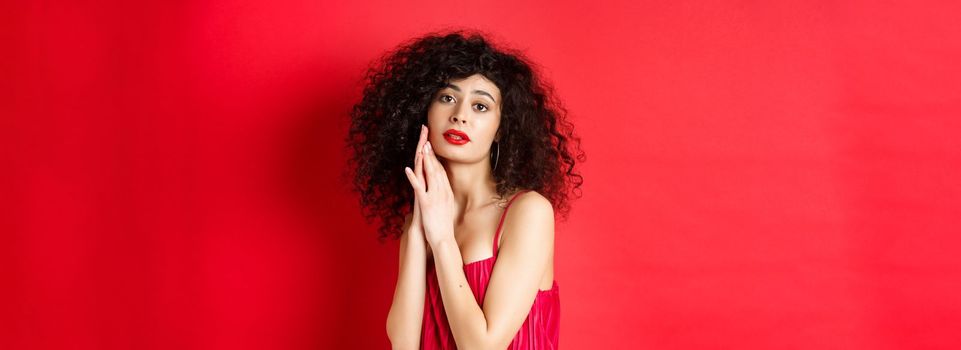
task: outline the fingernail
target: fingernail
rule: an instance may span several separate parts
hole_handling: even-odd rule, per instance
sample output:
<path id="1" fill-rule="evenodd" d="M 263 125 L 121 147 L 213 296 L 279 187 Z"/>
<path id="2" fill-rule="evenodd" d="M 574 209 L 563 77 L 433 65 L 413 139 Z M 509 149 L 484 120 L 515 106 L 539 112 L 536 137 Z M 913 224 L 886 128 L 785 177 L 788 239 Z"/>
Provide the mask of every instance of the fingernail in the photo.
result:
<path id="1" fill-rule="evenodd" d="M 432 150 L 432 149 L 431 145 L 429 141 L 427 141 L 425 145 L 426 149 L 427 152 L 431 152 Z"/>

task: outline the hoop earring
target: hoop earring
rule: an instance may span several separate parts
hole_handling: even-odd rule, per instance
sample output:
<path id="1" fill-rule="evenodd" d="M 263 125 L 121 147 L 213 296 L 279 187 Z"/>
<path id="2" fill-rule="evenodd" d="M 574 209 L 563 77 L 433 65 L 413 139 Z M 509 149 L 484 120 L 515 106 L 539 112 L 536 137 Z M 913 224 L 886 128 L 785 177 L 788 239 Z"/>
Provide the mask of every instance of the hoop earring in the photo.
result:
<path id="1" fill-rule="evenodd" d="M 498 164 L 499 154 L 500 153 L 499 148 L 499 142 L 496 142 L 495 140 L 496 153 L 495 157 L 493 170 L 496 170 L 497 164 Z"/>

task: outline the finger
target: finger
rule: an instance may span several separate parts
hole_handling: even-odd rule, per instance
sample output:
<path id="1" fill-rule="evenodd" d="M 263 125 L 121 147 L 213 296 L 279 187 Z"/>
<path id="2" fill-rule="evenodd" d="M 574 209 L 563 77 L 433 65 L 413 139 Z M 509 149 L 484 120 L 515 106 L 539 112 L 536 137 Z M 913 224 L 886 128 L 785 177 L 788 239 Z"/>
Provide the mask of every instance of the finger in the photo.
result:
<path id="1" fill-rule="evenodd" d="M 425 145 L 425 150 L 422 161 L 425 171 L 424 183 L 426 188 L 429 189 L 433 182 L 432 180 L 433 174 L 435 170 L 435 164 L 431 161 L 432 155 L 432 149 L 429 140 Z"/>
<path id="2" fill-rule="evenodd" d="M 405 167 L 405 175 L 406 175 L 414 190 L 415 194 L 415 196 L 417 196 L 419 192 L 423 191 L 422 188 L 423 187 L 420 182 L 409 167 Z"/>
<path id="3" fill-rule="evenodd" d="M 415 221 L 420 219 L 419 214 L 420 211 L 419 206 L 419 197 L 415 192 L 413 203 L 413 211 Z"/>
<path id="4" fill-rule="evenodd" d="M 427 137 L 429 132 L 426 126 L 422 124 L 420 128 L 420 132 L 419 132 L 417 148 L 416 149 L 417 153 L 422 153 L 422 146 L 423 148 L 425 142 L 427 141 L 428 137 Z"/>
<path id="5" fill-rule="evenodd" d="M 418 144 L 416 149 L 415 156 L 414 172 L 418 179 L 421 180 L 421 183 L 424 183 L 423 165 L 424 151 L 424 146 L 426 142 L 428 134 L 428 130 L 426 126 L 422 125 L 421 128 L 421 133 Z"/>
<path id="6" fill-rule="evenodd" d="M 414 177 L 413 171 L 408 167 L 404 167 L 404 171 L 405 175 L 409 182 L 412 187 L 412 188 L 416 189 L 417 184 L 416 177 L 415 175 Z"/>
<path id="7" fill-rule="evenodd" d="M 442 165 L 434 152 L 432 145 L 428 141 L 428 151 L 425 157 L 425 162 L 432 170 L 428 175 L 428 182 L 434 184 L 440 184 L 443 179 L 446 178 L 446 174 L 444 170 Z"/>
<path id="8" fill-rule="evenodd" d="M 437 169 L 440 169 L 440 171 L 435 172 L 438 183 L 447 183 L 449 188 L 449 181 L 448 176 L 443 165 L 436 156 L 433 156 L 433 160 L 435 163 Z"/>
<path id="9" fill-rule="evenodd" d="M 410 188 L 414 190 L 414 212 L 418 211 L 417 210 L 417 187 L 421 182 L 417 180 L 417 176 L 414 175 L 414 171 L 408 167 L 404 166 L 404 176 L 407 176 L 407 180 L 410 184 Z"/>
<path id="10" fill-rule="evenodd" d="M 434 145 L 431 145 L 430 150 L 430 159 L 434 166 L 437 171 L 434 172 L 438 180 L 444 178 L 442 179 L 447 179 L 447 173 L 444 169 L 444 164 L 440 162 L 440 158 L 437 158 L 437 153 L 434 153 Z"/>
<path id="11" fill-rule="evenodd" d="M 416 147 L 415 145 L 414 165 L 411 167 L 416 167 L 417 162 L 418 158 L 421 154 L 421 150 L 423 146 L 425 132 L 425 128 L 423 124 L 422 124 L 419 130 L 418 141 Z"/>
<path id="12" fill-rule="evenodd" d="M 420 207 L 419 203 L 420 191 L 415 186 L 414 191 L 414 195 L 412 211 L 412 223 L 419 226 L 421 221 Z M 412 181 L 418 181 L 412 173 L 413 171 L 406 167 L 405 173 L 407 173 L 408 179 Z"/>

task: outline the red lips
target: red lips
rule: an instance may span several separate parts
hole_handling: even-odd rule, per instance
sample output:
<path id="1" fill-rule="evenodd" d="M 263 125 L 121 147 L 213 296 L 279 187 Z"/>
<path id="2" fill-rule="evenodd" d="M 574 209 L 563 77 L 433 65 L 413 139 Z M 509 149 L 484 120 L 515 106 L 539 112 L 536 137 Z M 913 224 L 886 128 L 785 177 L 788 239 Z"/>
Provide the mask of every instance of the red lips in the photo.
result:
<path id="1" fill-rule="evenodd" d="M 460 131 L 455 129 L 450 129 L 445 131 L 443 135 L 446 141 L 452 144 L 461 145 L 465 144 L 470 141 L 470 140 L 466 133 Z"/>

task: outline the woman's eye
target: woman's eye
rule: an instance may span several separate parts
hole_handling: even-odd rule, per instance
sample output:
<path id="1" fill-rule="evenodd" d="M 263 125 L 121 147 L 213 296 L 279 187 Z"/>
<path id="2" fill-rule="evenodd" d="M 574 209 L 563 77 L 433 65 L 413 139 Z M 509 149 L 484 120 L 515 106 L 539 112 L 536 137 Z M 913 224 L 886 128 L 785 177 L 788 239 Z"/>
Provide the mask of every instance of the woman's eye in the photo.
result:
<path id="1" fill-rule="evenodd" d="M 476 104 L 476 106 L 479 106 L 484 109 L 480 111 L 483 111 L 481 112 L 487 111 L 487 106 L 482 104 Z"/>
<path id="2" fill-rule="evenodd" d="M 441 97 L 441 101 L 446 102 L 450 102 L 447 100 L 444 99 L 450 97 L 451 99 L 453 98 L 449 95 L 442 95 Z"/>

